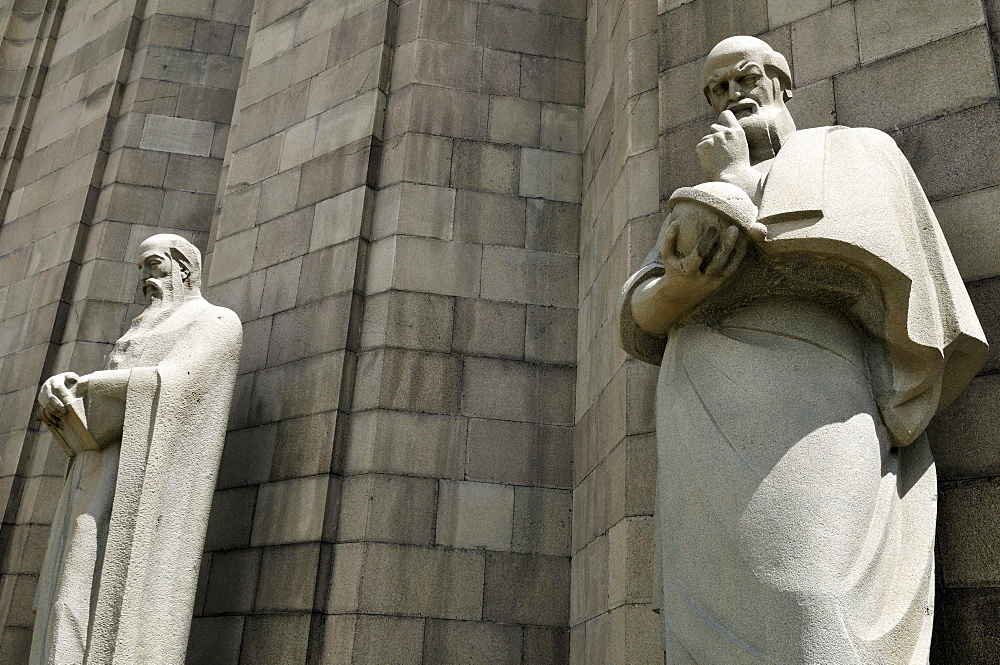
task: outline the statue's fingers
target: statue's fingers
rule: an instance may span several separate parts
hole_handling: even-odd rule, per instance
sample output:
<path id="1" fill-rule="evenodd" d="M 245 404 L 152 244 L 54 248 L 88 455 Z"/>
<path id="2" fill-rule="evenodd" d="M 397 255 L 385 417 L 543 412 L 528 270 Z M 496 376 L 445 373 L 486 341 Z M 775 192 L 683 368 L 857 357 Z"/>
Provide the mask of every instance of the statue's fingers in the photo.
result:
<path id="1" fill-rule="evenodd" d="M 63 383 L 56 383 L 53 387 L 53 394 L 62 404 L 66 404 L 73 399 L 73 395 L 70 389 Z"/>
<path id="2" fill-rule="evenodd" d="M 739 234 L 736 244 L 726 265 L 722 272 L 723 279 L 728 279 L 739 267 L 749 248 L 750 243 L 747 237 L 743 234 Z"/>
<path id="3" fill-rule="evenodd" d="M 669 258 L 674 258 L 678 255 L 676 246 L 679 233 L 679 224 L 672 222 L 666 228 L 661 245 L 661 257 L 665 260 Z"/>
<path id="4" fill-rule="evenodd" d="M 689 255 L 679 260 L 679 264 L 682 271 L 687 274 L 692 274 L 700 271 L 704 258 L 699 252 L 699 248 L 695 247 Z"/>
<path id="5" fill-rule="evenodd" d="M 727 109 L 721 113 L 718 119 L 718 124 L 724 126 L 729 129 L 734 130 L 738 128 L 743 129 L 732 111 Z"/>
<path id="6" fill-rule="evenodd" d="M 51 411 L 58 412 L 64 409 L 64 402 L 54 390 L 55 386 L 52 381 L 47 381 L 43 386 L 38 398 L 38 402 L 42 407 Z"/>
<path id="7" fill-rule="evenodd" d="M 696 250 L 703 258 L 709 257 L 718 240 L 719 234 L 719 229 L 715 226 L 708 226 L 703 231 L 697 245 Z"/>
<path id="8" fill-rule="evenodd" d="M 714 276 L 720 274 L 728 264 L 728 261 L 739 238 L 739 228 L 734 225 L 723 231 L 721 240 L 719 246 L 705 270 L 705 274 Z"/>
<path id="9" fill-rule="evenodd" d="M 39 414 L 39 419 L 46 425 L 50 427 L 59 427 L 59 420 L 48 410 L 43 408 Z"/>

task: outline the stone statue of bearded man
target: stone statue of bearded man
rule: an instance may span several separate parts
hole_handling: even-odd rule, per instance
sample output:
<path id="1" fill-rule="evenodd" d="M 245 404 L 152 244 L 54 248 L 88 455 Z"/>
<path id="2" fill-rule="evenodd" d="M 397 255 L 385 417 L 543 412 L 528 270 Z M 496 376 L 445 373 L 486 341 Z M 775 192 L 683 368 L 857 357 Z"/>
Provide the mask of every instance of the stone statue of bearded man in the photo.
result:
<path id="1" fill-rule="evenodd" d="M 786 106 L 792 76 L 784 58 L 759 39 L 733 36 L 717 45 L 706 58 L 704 92 L 719 118 L 696 148 L 707 182 L 673 192 L 658 243 L 623 288 L 619 337 L 627 353 L 660 367 L 657 391 L 658 491 L 656 523 L 664 648 L 670 665 L 926 665 L 932 624 L 936 477 L 924 430 L 931 417 L 955 398 L 985 361 L 986 341 L 939 226 L 911 168 L 890 137 L 876 130 L 827 127 L 797 131 Z"/>
<path id="2" fill-rule="evenodd" d="M 69 371 L 47 379 L 39 393 L 40 415 L 70 459 L 36 593 L 36 616 L 29 665 L 83 664 L 88 665 L 183 665 L 201 555 L 240 354 L 242 327 L 233 311 L 209 304 L 200 294 L 201 257 L 197 249 L 180 236 L 163 234 L 150 237 L 140 244 L 138 262 L 143 293 L 149 303 L 113 347 L 105 369 L 81 377 Z"/>

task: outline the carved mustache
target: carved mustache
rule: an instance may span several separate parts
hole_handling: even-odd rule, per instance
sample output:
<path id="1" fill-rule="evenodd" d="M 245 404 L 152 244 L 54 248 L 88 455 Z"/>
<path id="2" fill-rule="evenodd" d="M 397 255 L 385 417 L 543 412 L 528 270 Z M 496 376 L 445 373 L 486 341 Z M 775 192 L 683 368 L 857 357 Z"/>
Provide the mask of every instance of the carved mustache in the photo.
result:
<path id="1" fill-rule="evenodd" d="M 755 114 L 760 106 L 752 99 L 742 99 L 727 106 L 729 107 L 726 108 L 735 114 L 744 111 L 748 111 Z"/>

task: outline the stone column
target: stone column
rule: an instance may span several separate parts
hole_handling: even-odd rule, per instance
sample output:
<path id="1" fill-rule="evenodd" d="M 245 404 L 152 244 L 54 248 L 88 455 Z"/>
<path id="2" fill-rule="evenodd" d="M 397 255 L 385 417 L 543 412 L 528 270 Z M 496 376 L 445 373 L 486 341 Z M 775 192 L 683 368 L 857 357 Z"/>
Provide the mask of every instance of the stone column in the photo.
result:
<path id="1" fill-rule="evenodd" d="M 656 469 L 653 403 L 656 373 L 649 366 L 627 359 L 617 343 L 617 304 L 619 284 L 640 264 L 660 228 L 657 143 L 657 41 L 656 4 L 650 0 L 627 0 L 623 2 L 589 3 L 588 16 L 583 213 L 581 239 L 580 304 L 574 468 L 573 561 L 571 601 L 571 663 L 661 663 L 657 615 L 651 611 L 653 568 L 652 516 Z"/>
<path id="2" fill-rule="evenodd" d="M 245 323 L 244 354 L 206 547 L 203 602 L 196 607 L 189 657 L 218 663 L 321 662 L 326 650 L 325 614 L 331 574 L 344 564 L 333 551 L 341 492 L 338 444 L 346 435 L 354 381 L 364 279 L 396 12 L 395 1 L 318 1 L 308 2 L 256 2 L 217 214 L 213 225 L 207 297 L 236 310 Z"/>
<path id="3" fill-rule="evenodd" d="M 580 175 L 578 124 L 582 105 L 584 9 L 579 2 L 545 3 L 528 9 L 459 0 L 412 0 L 400 5 L 381 168 L 375 202 L 350 435 L 344 444 L 344 479 L 329 605 L 329 635 L 343 636 L 330 662 L 424 662 L 563 663 L 567 654 L 570 504 Z"/>

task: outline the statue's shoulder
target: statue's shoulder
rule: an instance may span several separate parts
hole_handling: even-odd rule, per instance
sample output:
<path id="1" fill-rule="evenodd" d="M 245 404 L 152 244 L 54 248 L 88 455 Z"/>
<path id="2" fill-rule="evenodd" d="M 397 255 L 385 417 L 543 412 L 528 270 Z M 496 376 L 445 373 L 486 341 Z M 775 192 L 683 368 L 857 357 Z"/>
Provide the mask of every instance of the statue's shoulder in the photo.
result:
<path id="1" fill-rule="evenodd" d="M 894 139 L 888 134 L 878 129 L 866 127 L 848 127 L 840 125 L 824 128 L 828 130 L 828 141 L 860 143 L 876 146 L 897 151 L 898 147 Z"/>
<path id="2" fill-rule="evenodd" d="M 203 298 L 198 298 L 186 306 L 192 309 L 192 315 L 200 325 L 209 327 L 213 330 L 221 333 L 230 332 L 237 332 L 242 333 L 242 324 L 237 314 L 228 308 L 212 304 Z"/>

